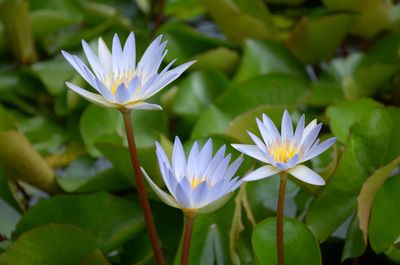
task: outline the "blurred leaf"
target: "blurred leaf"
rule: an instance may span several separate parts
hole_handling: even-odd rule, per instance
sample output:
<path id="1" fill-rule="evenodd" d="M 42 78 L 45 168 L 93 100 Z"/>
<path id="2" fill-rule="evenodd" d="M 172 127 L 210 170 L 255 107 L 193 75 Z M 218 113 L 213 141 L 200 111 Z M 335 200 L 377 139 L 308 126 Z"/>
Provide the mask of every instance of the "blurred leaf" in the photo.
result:
<path id="1" fill-rule="evenodd" d="M 165 10 L 165 14 L 168 16 L 174 16 L 175 18 L 182 19 L 190 18 L 201 15 L 204 13 L 203 7 L 199 5 L 198 1 L 196 0 L 168 0 L 167 2 L 166 0 Z"/>
<path id="2" fill-rule="evenodd" d="M 82 13 L 80 4 L 78 0 L 61 0 L 57 1 L 47 0 L 30 0 L 30 9 L 33 10 L 55 10 L 75 18 L 83 16 L 82 15 Z"/>
<path id="3" fill-rule="evenodd" d="M 36 151 L 25 137 L 21 133 L 9 130 L 11 131 L 0 131 L 0 164 L 4 169 L 8 177 L 9 177 L 15 180 L 21 180 L 45 191 L 52 193 L 57 192 L 59 189 L 55 179 L 53 171 L 46 162 Z"/>
<path id="4" fill-rule="evenodd" d="M 175 101 L 173 107 L 174 112 L 178 114 L 190 117 L 195 119 L 201 114 L 204 109 L 208 107 L 215 98 L 222 93 L 229 84 L 227 79 L 222 75 L 215 72 L 207 71 L 196 71 L 180 81 L 178 91 L 175 97 Z"/>
<path id="5" fill-rule="evenodd" d="M 368 226 L 371 208 L 375 195 L 380 188 L 396 167 L 398 167 L 400 163 L 400 156 L 393 161 L 385 166 L 375 171 L 364 183 L 357 199 L 358 207 L 357 215 L 360 223 L 360 228 L 363 233 L 363 237 L 365 244 L 367 244 L 368 232 Z"/>
<path id="6" fill-rule="evenodd" d="M 31 69 L 35 75 L 39 78 L 46 88 L 48 92 L 52 95 L 57 95 L 66 90 L 65 82 L 74 74 L 75 70 L 71 66 L 65 59 L 59 57 L 51 60 L 38 62 L 31 66 Z"/>
<path id="7" fill-rule="evenodd" d="M 265 4 L 259 0 L 253 0 L 249 1 L 245 0 L 201 0 L 201 3 L 211 17 L 218 25 L 226 36 L 233 41 L 241 43 L 247 38 L 251 38 L 268 39 L 273 37 L 275 31 L 271 15 Z"/>
<path id="8" fill-rule="evenodd" d="M 309 89 L 309 83 L 303 79 L 289 74 L 266 74 L 251 79 L 245 82 L 234 85 L 218 98 L 216 102 L 203 112 L 193 130 L 191 137 L 195 138 L 217 133 L 224 133 L 230 122 L 233 118 L 245 112 L 261 105 L 278 106 L 285 106 L 287 107 L 296 106 L 302 102 Z"/>
<path id="9" fill-rule="evenodd" d="M 358 14 L 358 18 L 354 24 L 351 29 L 352 32 L 365 37 L 370 38 L 376 35 L 380 32 L 391 28 L 390 13 L 393 6 L 392 1 L 370 0 L 354 0 L 350 1 L 336 0 L 323 0 L 324 3 L 328 10 L 335 11 L 352 11 Z"/>
<path id="10" fill-rule="evenodd" d="M 111 265 L 100 251 L 96 249 L 84 258 L 83 258 L 79 264 L 80 265 Z"/>
<path id="11" fill-rule="evenodd" d="M 337 104 L 329 106 L 326 112 L 329 119 L 330 124 L 329 124 L 332 131 L 339 141 L 345 143 L 349 134 L 351 126 L 360 120 L 374 109 L 383 105 L 373 100 L 366 98 L 367 99 L 362 99 L 350 101 L 343 101 Z"/>
<path id="12" fill-rule="evenodd" d="M 194 56 L 212 49 L 219 48 L 225 42 L 216 38 L 209 37 L 196 31 L 189 26 L 179 23 L 173 22 L 169 22 L 162 26 L 158 31 L 159 34 L 163 34 L 164 38 L 168 41 L 168 52 L 165 58 L 168 62 L 172 61 L 174 59 L 178 59 L 177 63 L 181 63 L 193 58 Z"/>
<path id="13" fill-rule="evenodd" d="M 213 49 L 197 55 L 192 58 L 197 62 L 190 68 L 195 69 L 199 69 L 219 71 L 228 74 L 232 74 L 236 68 L 239 60 L 239 55 L 236 51 L 223 47 L 218 47 L 220 48 Z"/>
<path id="14" fill-rule="evenodd" d="M 12 237 L 23 237 L 24 232 L 33 228 L 49 223 L 74 225 L 88 232 L 93 238 L 98 248 L 105 252 L 113 250 L 136 235 L 143 228 L 144 223 L 139 206 L 127 200 L 112 196 L 106 193 L 99 193 L 90 195 L 77 195 L 61 196 L 39 201 L 39 203 L 33 207 L 26 213 L 18 224 Z"/>
<path id="15" fill-rule="evenodd" d="M 284 248 L 285 264 L 290 265 L 304 264 L 315 265 L 321 265 L 321 257 L 318 243 L 309 229 L 302 223 L 294 219 L 284 218 Z M 276 249 L 276 218 L 268 218 L 257 225 L 253 233 L 252 242 L 255 254 L 257 259 L 261 265 L 277 264 Z"/>
<path id="16" fill-rule="evenodd" d="M 359 227 L 359 221 L 357 215 L 354 215 L 354 216 L 348 229 L 346 237 L 341 259 L 342 262 L 347 259 L 358 257 L 359 257 L 364 253 L 366 249 L 366 245 L 363 239 L 363 234 Z"/>
<path id="17" fill-rule="evenodd" d="M 63 28 L 80 22 L 80 18 L 75 15 L 77 14 L 71 15 L 67 14 L 62 11 L 46 9 L 39 9 L 30 13 L 30 18 L 32 25 L 32 29 L 35 40 L 40 40 L 49 34 L 54 33 L 58 31 L 63 29 Z"/>
<path id="18" fill-rule="evenodd" d="M 0 265 L 7 265 L 13 264 L 24 265 L 55 265 L 53 264 L 64 265 L 79 264 L 83 258 L 96 249 L 95 243 L 91 237 L 85 232 L 78 228 L 70 225 L 63 225 L 49 224 L 31 230 L 25 233 L 16 241 L 12 245 L 6 252 L 0 255 Z"/>
<path id="19" fill-rule="evenodd" d="M 297 75 L 301 77 L 305 77 L 304 66 L 282 45 L 278 43 L 270 41 L 264 41 L 251 39 L 247 39 L 245 43 L 243 59 L 235 77 L 235 81 L 241 82 L 258 75 L 270 73 L 284 73 Z"/>
<path id="20" fill-rule="evenodd" d="M 377 193 L 373 202 L 372 205 L 370 220 L 368 229 L 369 239 L 372 248 L 375 252 L 380 253 L 386 250 L 395 243 L 396 239 L 400 236 L 400 227 L 398 223 L 400 211 L 400 195 L 399 191 L 400 187 L 400 175 L 396 175 L 395 177 L 389 178 Z"/>
<path id="21" fill-rule="evenodd" d="M 4 200 L 7 204 L 14 208 L 14 210 L 15 210 L 20 213 L 22 212 L 21 206 L 16 199 L 14 195 L 14 193 L 11 189 L 10 184 L 4 173 L 2 169 L 0 169 L 0 198 Z"/>
<path id="22" fill-rule="evenodd" d="M 339 84 L 332 82 L 316 81 L 312 83 L 312 91 L 310 96 L 308 99 L 308 104 L 312 106 L 325 106 L 336 103 L 337 102 L 344 99 L 344 96 L 342 88 Z"/>
<path id="23" fill-rule="evenodd" d="M 66 168 L 57 174 L 57 181 L 63 190 L 69 192 L 83 192 L 106 191 L 114 191 L 130 189 L 132 186 L 131 182 L 121 175 L 118 170 L 112 168 L 108 161 L 102 159 L 94 161 L 88 157 L 75 160 Z"/>
<path id="24" fill-rule="evenodd" d="M 400 148 L 397 139 L 400 137 L 398 128 L 399 124 L 395 121 L 399 119 L 400 111 L 397 109 L 376 108 L 372 110 L 351 128 L 351 136 L 347 142 L 347 146 L 344 152 L 336 170 L 330 181 L 320 195 L 310 207 L 306 220 L 310 228 L 319 240 L 325 240 L 340 224 L 346 220 L 356 208 L 356 200 L 364 182 L 374 171 L 394 160 L 400 153 Z"/>
<path id="25" fill-rule="evenodd" d="M 344 14 L 335 14 L 318 17 L 303 17 L 292 31 L 287 44 L 290 49 L 298 58 L 307 63 L 311 63 L 315 64 L 322 60 L 330 58 L 343 40 L 349 28 L 354 21 L 354 15 Z"/>
<path id="26" fill-rule="evenodd" d="M 307 0 L 265 0 L 266 3 L 271 4 L 286 5 L 291 6 L 298 5 L 306 1 Z"/>
<path id="27" fill-rule="evenodd" d="M 0 199 L 0 210 L 1 214 L 0 223 L 0 235 L 2 235 L 6 237 L 7 238 L 11 238 L 11 234 L 20 218 L 20 213 L 12 207 L 5 201 L 1 198 Z"/>

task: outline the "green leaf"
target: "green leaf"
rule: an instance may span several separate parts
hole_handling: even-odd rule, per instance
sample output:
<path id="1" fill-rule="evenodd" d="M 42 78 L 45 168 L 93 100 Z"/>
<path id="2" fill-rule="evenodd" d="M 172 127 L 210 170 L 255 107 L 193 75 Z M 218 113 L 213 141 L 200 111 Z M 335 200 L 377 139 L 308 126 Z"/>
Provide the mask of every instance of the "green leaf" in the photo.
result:
<path id="1" fill-rule="evenodd" d="M 50 223 L 74 225 L 86 231 L 92 236 L 97 247 L 103 251 L 108 252 L 120 246 L 125 242 L 133 237 L 144 228 L 144 223 L 139 206 L 124 199 L 112 196 L 106 193 L 99 193 L 91 195 L 78 195 L 60 196 L 49 199 L 43 200 L 33 207 L 26 213 L 18 224 L 13 237 L 18 237 L 26 231 L 38 226 Z"/>
<path id="2" fill-rule="evenodd" d="M 370 220 L 368 229 L 369 239 L 372 248 L 376 253 L 380 253 L 386 250 L 393 245 L 400 235 L 400 227 L 398 223 L 400 211 L 400 195 L 399 191 L 400 187 L 400 175 L 396 175 L 395 177 L 389 178 L 377 193 L 373 202 L 371 212 Z"/>
<path id="3" fill-rule="evenodd" d="M 6 177 L 5 174 L 1 168 L 0 170 L 0 198 L 2 199 L 8 204 L 14 208 L 14 210 L 15 210 L 21 213 L 22 211 L 21 206 L 16 199 L 14 195 L 14 193 L 11 188 L 10 183 Z"/>
<path id="4" fill-rule="evenodd" d="M 178 88 L 173 107 L 173 111 L 177 114 L 187 116 L 194 119 L 198 117 L 204 109 L 208 107 L 215 98 L 222 93 L 229 84 L 227 79 L 222 75 L 215 72 L 196 71 L 191 74 L 180 82 Z"/>
<path id="5" fill-rule="evenodd" d="M 46 88 L 49 93 L 53 95 L 57 95 L 66 90 L 65 81 L 72 77 L 75 71 L 67 61 L 64 58 L 58 57 L 51 60 L 46 61 L 42 61 L 34 64 L 31 67 L 32 72 L 39 78 Z"/>
<path id="6" fill-rule="evenodd" d="M 197 55 L 192 58 L 197 62 L 190 68 L 195 69 L 199 69 L 219 71 L 226 74 L 232 74 L 235 70 L 237 66 L 238 62 L 240 58 L 239 54 L 234 50 L 223 47 L 212 49 Z"/>
<path id="7" fill-rule="evenodd" d="M 328 184 L 317 199 L 311 205 L 307 216 L 306 221 L 310 228 L 319 240 L 324 240 L 349 217 L 356 208 L 357 197 L 365 180 L 376 170 L 386 165 L 400 155 L 400 148 L 398 142 L 400 125 L 396 122 L 399 118 L 400 113 L 398 109 L 375 108 L 371 111 L 352 127 L 351 132 L 351 137 L 348 139 L 346 148 L 335 172 Z"/>
<path id="8" fill-rule="evenodd" d="M 358 205 L 358 209 L 357 214 L 360 224 L 360 228 L 362 231 L 365 244 L 367 243 L 368 231 L 368 226 L 370 214 L 372 203 L 377 192 L 394 169 L 399 166 L 400 162 L 400 157 L 399 157 L 393 161 L 385 166 L 375 171 L 368 179 L 363 185 L 359 195 L 357 199 Z"/>
<path id="9" fill-rule="evenodd" d="M 234 80 L 238 82 L 241 82 L 261 74 L 274 73 L 284 73 L 297 75 L 301 77 L 305 77 L 304 66 L 281 44 L 275 42 L 250 39 L 245 41 L 244 53 L 241 64 L 238 70 Z"/>
<path id="10" fill-rule="evenodd" d="M 266 74 L 251 79 L 245 82 L 234 85 L 218 98 L 216 102 L 207 109 L 200 117 L 192 132 L 192 138 L 196 138 L 218 133 L 224 133 L 230 122 L 233 118 L 245 112 L 253 109 L 262 105 L 277 106 L 281 107 L 283 106 L 290 107 L 299 105 L 303 100 L 309 90 L 309 83 L 300 77 L 288 74 Z"/>
<path id="11" fill-rule="evenodd" d="M 69 225 L 48 224 L 31 230 L 23 234 L 18 240 L 13 243 L 7 251 L 0 255 L 0 265 L 8 265 L 12 264 L 25 265 L 52 265 L 56 264 L 61 265 L 79 265 L 82 259 L 92 252 L 96 250 L 96 246 L 94 241 L 87 233 L 76 227 Z"/>
<path id="12" fill-rule="evenodd" d="M 305 63 L 312 63 L 316 64 L 322 60 L 330 58 L 341 43 L 350 27 L 354 21 L 355 16 L 347 14 L 332 14 L 334 15 L 329 15 L 317 17 L 303 17 L 292 31 L 287 43 L 290 50 Z"/>
<path id="13" fill-rule="evenodd" d="M 226 0 L 201 0 L 201 3 L 211 17 L 218 25 L 226 36 L 233 41 L 241 43 L 247 38 L 255 38 L 264 39 L 271 38 L 274 34 L 275 29 L 273 23 L 272 18 L 266 6 L 262 1 L 258 0 L 245 1 L 241 0 L 232 1 Z"/>
<path id="14" fill-rule="evenodd" d="M 84 192 L 107 191 L 113 191 L 126 190 L 132 187 L 131 181 L 126 178 L 116 169 L 112 168 L 109 162 L 101 159 L 93 161 L 94 160 L 84 156 L 83 158 L 75 160 L 57 175 L 57 182 L 64 191 L 71 192 Z"/>
<path id="15" fill-rule="evenodd" d="M 363 239 L 363 234 L 359 227 L 359 221 L 357 215 L 354 215 L 353 220 L 352 220 L 347 233 L 344 246 L 343 249 L 341 261 L 343 262 L 344 260 L 352 258 L 359 257 L 365 252 L 367 246 Z"/>
<path id="16" fill-rule="evenodd" d="M 0 223 L 0 235 L 2 235 L 6 237 L 7 238 L 11 238 L 11 234 L 20 218 L 20 213 L 12 207 L 5 201 L 1 198 L 0 199 L 0 210 L 1 214 Z"/>
<path id="17" fill-rule="evenodd" d="M 322 0 L 329 11 L 351 11 L 357 13 L 358 17 L 351 29 L 351 33 L 352 32 L 365 37 L 370 38 L 376 35 L 382 31 L 391 29 L 390 13 L 393 7 L 393 3 L 391 1 L 369 0 L 354 0 L 350 1 L 334 0 Z"/>
<path id="18" fill-rule="evenodd" d="M 288 265 L 306 264 L 313 265 L 321 265 L 321 259 L 319 246 L 311 231 L 302 223 L 294 219 L 284 218 L 284 248 L 285 264 Z M 277 264 L 276 235 L 276 218 L 268 218 L 257 225 L 253 232 L 252 241 L 255 254 L 257 259 L 261 265 Z"/>
<path id="19" fill-rule="evenodd" d="M 337 104 L 333 105 L 328 108 L 326 112 L 330 122 L 330 127 L 333 133 L 337 138 L 340 142 L 346 142 L 351 126 L 362 119 L 366 115 L 372 110 L 383 105 L 373 100 L 367 98 L 353 101 L 343 101 Z"/>
<path id="20" fill-rule="evenodd" d="M 312 91 L 310 96 L 308 99 L 308 104 L 311 106 L 316 106 L 320 107 L 321 106 L 326 106 L 335 103 L 344 99 L 344 94 L 341 85 L 334 82 L 316 81 L 312 83 Z"/>

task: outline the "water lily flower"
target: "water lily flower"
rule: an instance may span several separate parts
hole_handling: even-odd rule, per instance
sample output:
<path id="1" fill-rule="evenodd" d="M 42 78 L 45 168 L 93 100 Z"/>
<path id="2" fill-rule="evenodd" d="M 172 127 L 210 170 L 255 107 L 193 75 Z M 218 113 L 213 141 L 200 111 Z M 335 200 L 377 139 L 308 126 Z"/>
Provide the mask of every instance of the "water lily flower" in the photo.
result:
<path id="1" fill-rule="evenodd" d="M 173 149 L 171 165 L 168 159 L 165 152 L 159 143 L 156 143 L 156 152 L 162 177 L 170 194 L 164 191 L 155 184 L 142 168 L 142 170 L 149 184 L 162 201 L 173 207 L 182 209 L 186 213 L 203 213 L 210 212 L 221 206 L 229 199 L 229 195 L 242 184 L 238 177 L 233 177 L 243 160 L 242 156 L 238 157 L 234 162 L 229 165 L 231 158 L 231 154 L 225 155 L 225 146 L 221 147 L 213 157 L 212 154 L 212 141 L 210 138 L 200 150 L 197 142 L 194 143 L 189 154 L 188 159 L 186 159 L 182 144 L 178 137 L 176 137 Z"/>
<path id="2" fill-rule="evenodd" d="M 256 145 L 236 144 L 231 145 L 241 152 L 260 161 L 269 164 L 254 171 L 243 178 L 243 181 L 252 181 L 268 177 L 276 174 L 280 172 L 286 172 L 298 179 L 304 182 L 315 185 L 324 185 L 325 181 L 319 174 L 307 167 L 300 164 L 317 156 L 326 150 L 335 143 L 336 138 L 332 137 L 321 143 L 317 138 L 323 124 L 314 120 L 305 127 L 305 116 L 302 115 L 294 132 L 290 114 L 285 110 L 283 115 L 281 129 L 281 135 L 268 115 L 263 114 L 263 120 L 256 119 L 263 141 L 251 132 L 247 132 Z"/>
<path id="3" fill-rule="evenodd" d="M 83 78 L 87 82 L 100 94 L 93 93 L 75 85 L 69 82 L 65 82 L 68 87 L 88 100 L 94 103 L 108 107 L 123 109 L 162 109 L 159 105 L 147 103 L 145 100 L 151 97 L 180 76 L 193 62 L 188 62 L 173 69 L 170 69 L 175 60 L 170 63 L 159 73 L 158 72 L 160 66 L 167 52 L 165 49 L 167 42 L 161 42 L 162 36 L 158 36 L 148 47 L 144 53 L 140 61 L 136 64 L 135 38 L 133 32 L 131 32 L 123 48 L 117 35 L 114 35 L 112 46 L 112 52 L 108 49 L 102 38 L 98 38 L 98 55 L 95 54 L 86 41 L 82 40 L 83 49 L 92 71 L 86 66 L 80 58 L 67 52 L 61 51 L 64 57 Z"/>

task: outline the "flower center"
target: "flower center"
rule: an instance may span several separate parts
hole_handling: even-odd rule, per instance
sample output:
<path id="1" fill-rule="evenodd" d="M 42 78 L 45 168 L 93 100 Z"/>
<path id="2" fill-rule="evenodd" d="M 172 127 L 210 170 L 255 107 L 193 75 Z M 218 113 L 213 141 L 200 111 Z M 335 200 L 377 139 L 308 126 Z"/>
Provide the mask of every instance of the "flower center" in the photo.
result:
<path id="1" fill-rule="evenodd" d="M 118 88 L 123 82 L 127 88 L 129 84 L 132 81 L 136 74 L 136 72 L 134 71 L 125 71 L 120 73 L 114 74 L 116 73 L 110 73 L 103 83 L 107 85 L 107 87 L 111 89 L 112 94 L 115 95 Z M 140 86 L 138 90 L 137 93 L 140 89 Z"/>
<path id="2" fill-rule="evenodd" d="M 275 162 L 282 162 L 287 163 L 292 157 L 298 153 L 298 151 L 296 147 L 291 147 L 290 143 L 282 143 L 284 144 L 278 143 L 280 144 L 276 144 L 270 148 L 269 147 L 269 152 Z"/>
<path id="3" fill-rule="evenodd" d="M 200 178 L 196 178 L 192 177 L 190 181 L 191 187 L 193 189 L 197 187 L 200 183 L 202 183 L 203 180 Z"/>

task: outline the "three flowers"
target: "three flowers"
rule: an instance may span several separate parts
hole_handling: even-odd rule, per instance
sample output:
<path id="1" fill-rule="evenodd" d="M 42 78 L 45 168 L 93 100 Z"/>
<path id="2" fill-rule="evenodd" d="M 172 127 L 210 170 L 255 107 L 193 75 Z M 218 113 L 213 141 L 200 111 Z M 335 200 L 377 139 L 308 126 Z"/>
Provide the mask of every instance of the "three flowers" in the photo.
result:
<path id="1" fill-rule="evenodd" d="M 242 144 L 232 144 L 235 149 L 265 164 L 267 164 L 241 178 L 234 176 L 244 158 L 240 157 L 230 164 L 231 154 L 225 155 L 225 146 L 221 147 L 213 157 L 211 138 L 200 150 L 198 143 L 194 142 L 187 159 L 179 138 L 175 138 L 171 164 L 162 146 L 156 142 L 156 152 L 161 173 L 169 194 L 159 188 L 143 170 L 147 180 L 158 196 L 167 204 L 173 207 L 180 208 L 188 212 L 207 212 L 214 209 L 213 205 L 221 205 L 231 192 L 238 188 L 243 181 L 253 181 L 268 177 L 282 172 L 286 172 L 304 182 L 315 185 L 325 185 L 324 179 L 311 169 L 300 164 L 322 153 L 335 143 L 335 138 L 331 138 L 321 143 L 317 137 L 323 125 L 314 120 L 306 126 L 304 114 L 300 119 L 294 131 L 290 114 L 286 110 L 283 115 L 280 132 L 269 117 L 264 114 L 262 120 L 256 119 L 261 139 L 251 132 L 247 132 L 255 144 L 250 145 Z M 98 93 L 94 93 L 68 82 L 66 84 L 69 88 L 90 101 L 108 107 L 123 109 L 162 109 L 159 105 L 149 103 L 145 101 L 179 77 L 193 62 L 187 62 L 175 68 L 171 68 L 175 60 L 170 63 L 160 72 L 157 72 L 166 54 L 166 41 L 162 42 L 162 36 L 158 37 L 149 45 L 139 62 L 136 64 L 135 38 L 132 31 L 123 48 L 117 35 L 113 35 L 112 52 L 108 49 L 102 38 L 98 38 L 98 51 L 97 56 L 83 39 L 82 44 L 84 52 L 92 70 L 87 67 L 79 57 L 62 51 L 63 56 L 69 62 L 88 84 L 92 86 Z"/>

